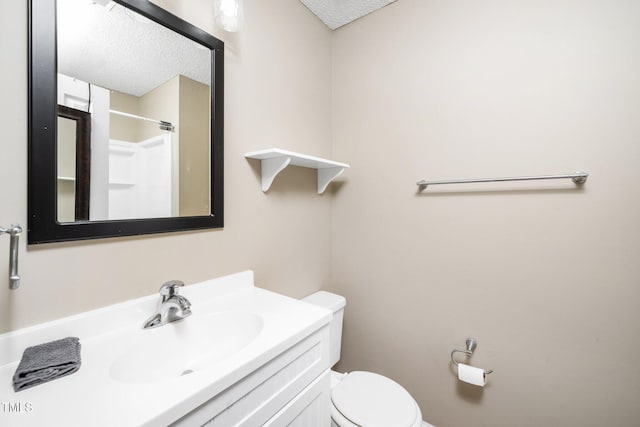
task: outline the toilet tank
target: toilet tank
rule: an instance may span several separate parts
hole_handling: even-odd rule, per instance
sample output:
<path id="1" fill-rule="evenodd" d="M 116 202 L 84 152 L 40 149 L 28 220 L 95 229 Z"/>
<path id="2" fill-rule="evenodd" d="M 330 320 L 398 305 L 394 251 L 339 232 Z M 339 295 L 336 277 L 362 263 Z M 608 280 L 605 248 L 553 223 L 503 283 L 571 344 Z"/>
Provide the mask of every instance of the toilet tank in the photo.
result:
<path id="1" fill-rule="evenodd" d="M 343 319 L 344 308 L 346 304 L 346 299 L 342 296 L 324 291 L 319 291 L 302 299 L 302 301 L 331 310 L 333 313 L 333 318 L 330 324 L 330 365 L 333 366 L 339 361 L 340 357 Z"/>

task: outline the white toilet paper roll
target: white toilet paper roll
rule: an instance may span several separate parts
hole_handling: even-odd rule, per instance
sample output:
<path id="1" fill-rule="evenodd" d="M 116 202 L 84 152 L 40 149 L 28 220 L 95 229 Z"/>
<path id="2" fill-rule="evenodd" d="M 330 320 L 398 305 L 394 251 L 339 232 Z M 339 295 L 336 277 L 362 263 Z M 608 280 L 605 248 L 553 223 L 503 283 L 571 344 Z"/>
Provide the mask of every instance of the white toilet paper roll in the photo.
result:
<path id="1" fill-rule="evenodd" d="M 484 387 L 486 383 L 484 369 L 478 368 L 464 364 L 458 362 L 458 376 L 459 380 L 464 382 L 478 386 Z"/>

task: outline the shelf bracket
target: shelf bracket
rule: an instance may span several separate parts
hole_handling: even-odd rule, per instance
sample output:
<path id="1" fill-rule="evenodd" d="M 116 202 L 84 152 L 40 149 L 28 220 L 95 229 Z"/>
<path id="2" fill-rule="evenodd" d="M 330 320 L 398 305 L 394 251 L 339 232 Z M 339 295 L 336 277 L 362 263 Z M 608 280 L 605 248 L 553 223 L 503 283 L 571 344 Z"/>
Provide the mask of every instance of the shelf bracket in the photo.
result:
<path id="1" fill-rule="evenodd" d="M 271 186 L 276 176 L 284 169 L 289 165 L 291 161 L 291 157 L 287 156 L 280 157 L 269 158 L 261 160 L 262 188 L 262 192 L 267 192 Z"/>
<path id="2" fill-rule="evenodd" d="M 330 168 L 321 168 L 317 170 L 317 182 L 318 188 L 317 190 L 318 194 L 325 193 L 324 192 L 331 181 L 342 174 L 345 168 L 343 167 L 332 167 Z"/>

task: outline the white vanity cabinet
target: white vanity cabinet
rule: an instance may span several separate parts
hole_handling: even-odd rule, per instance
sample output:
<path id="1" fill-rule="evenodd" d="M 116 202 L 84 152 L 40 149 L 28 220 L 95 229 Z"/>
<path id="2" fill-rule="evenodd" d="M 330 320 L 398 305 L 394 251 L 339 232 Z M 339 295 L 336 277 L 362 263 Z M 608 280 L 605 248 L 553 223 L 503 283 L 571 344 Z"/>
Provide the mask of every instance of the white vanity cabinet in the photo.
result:
<path id="1" fill-rule="evenodd" d="M 330 423 L 329 329 L 332 313 L 328 310 L 256 287 L 253 282 L 253 272 L 246 271 L 182 287 L 179 294 L 192 303 L 192 316 L 152 329 L 142 329 L 144 321 L 157 310 L 159 295 L 152 295 L 0 335 L 0 401 L 15 404 L 28 402 L 33 409 L 30 413 L 0 413 L 0 426 L 23 427 L 55 426 L 84 427 L 250 426 L 285 426 L 328 427 Z M 76 373 L 15 393 L 12 387 L 12 378 L 25 348 L 71 335 L 80 339 L 82 366 Z M 73 411 L 63 410 L 72 401 Z"/>
<path id="2" fill-rule="evenodd" d="M 173 427 L 194 427 L 269 426 L 273 427 L 282 426 L 325 427 L 330 426 L 330 382 L 329 359 L 329 327 L 325 326 L 319 330 L 286 350 L 222 392 L 171 425 Z"/>

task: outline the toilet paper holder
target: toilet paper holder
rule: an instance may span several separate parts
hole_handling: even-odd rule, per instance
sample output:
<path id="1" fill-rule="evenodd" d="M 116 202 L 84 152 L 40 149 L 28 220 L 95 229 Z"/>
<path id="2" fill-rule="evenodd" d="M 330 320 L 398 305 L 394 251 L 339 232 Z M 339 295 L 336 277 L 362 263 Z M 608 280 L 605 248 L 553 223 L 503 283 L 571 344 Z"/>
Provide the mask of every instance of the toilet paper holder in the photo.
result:
<path id="1" fill-rule="evenodd" d="M 473 354 L 477 346 L 477 342 L 476 340 L 472 338 L 468 338 L 466 341 L 466 350 L 454 349 L 451 353 L 451 359 L 455 366 L 458 366 L 458 362 L 455 360 L 454 355 L 457 352 L 461 352 L 466 354 L 469 356 Z M 489 374 L 493 372 L 493 370 L 485 370 L 484 372 L 485 374 Z"/>

